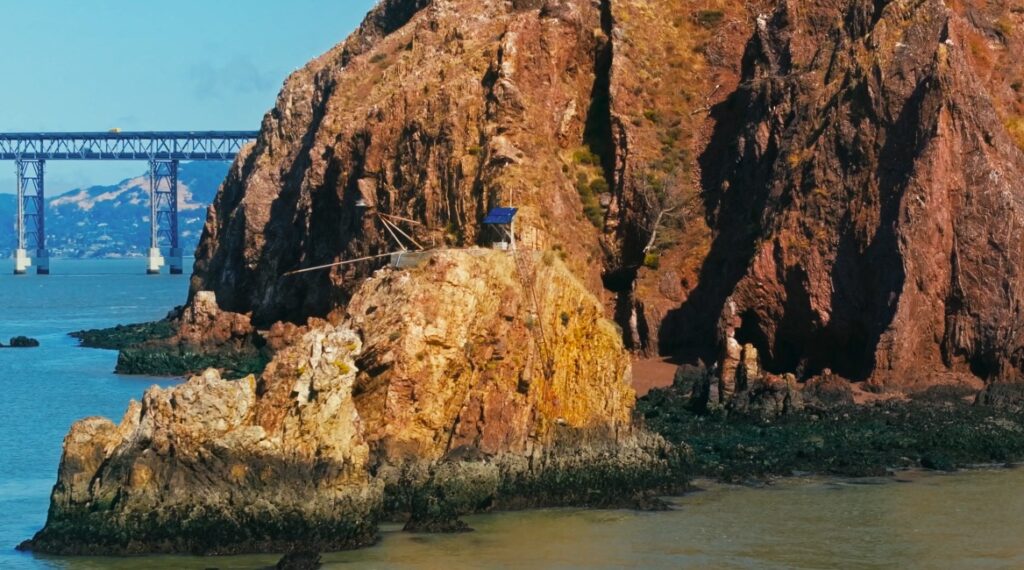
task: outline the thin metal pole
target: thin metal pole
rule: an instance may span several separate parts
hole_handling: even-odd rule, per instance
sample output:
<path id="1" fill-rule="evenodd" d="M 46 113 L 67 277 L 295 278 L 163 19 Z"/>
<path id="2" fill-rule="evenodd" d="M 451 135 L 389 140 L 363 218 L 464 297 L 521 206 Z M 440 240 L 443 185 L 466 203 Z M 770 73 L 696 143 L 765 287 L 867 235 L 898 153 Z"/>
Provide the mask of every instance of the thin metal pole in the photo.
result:
<path id="1" fill-rule="evenodd" d="M 26 249 L 25 237 L 24 208 L 24 198 L 23 169 L 23 162 L 19 160 L 15 162 L 16 167 L 17 201 L 17 223 L 18 249 Z"/>
<path id="2" fill-rule="evenodd" d="M 36 163 L 37 169 L 36 193 L 37 219 L 37 234 L 36 241 L 37 255 L 43 255 L 46 248 L 45 213 L 45 160 L 40 160 Z"/>
<path id="3" fill-rule="evenodd" d="M 359 262 L 372 260 L 390 256 L 397 253 L 410 253 L 406 250 L 402 250 L 373 256 L 369 256 L 356 259 L 337 262 L 329 264 L 292 271 L 282 274 L 282 277 L 325 269 L 336 267 Z"/>
<path id="4" fill-rule="evenodd" d="M 157 190 L 157 164 L 156 160 L 150 160 L 150 204 L 151 240 L 150 249 L 154 249 L 158 247 L 158 229 L 159 223 L 157 218 L 158 212 L 157 199 L 158 201 Z"/>

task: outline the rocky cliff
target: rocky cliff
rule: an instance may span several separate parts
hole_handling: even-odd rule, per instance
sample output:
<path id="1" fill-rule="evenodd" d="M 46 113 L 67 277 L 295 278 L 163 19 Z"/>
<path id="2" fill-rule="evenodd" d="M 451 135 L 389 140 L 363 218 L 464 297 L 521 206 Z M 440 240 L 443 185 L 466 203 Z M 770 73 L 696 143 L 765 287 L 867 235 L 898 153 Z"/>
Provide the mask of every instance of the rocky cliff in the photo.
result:
<path id="1" fill-rule="evenodd" d="M 176 359 L 220 344 L 247 358 L 274 357 L 260 375 L 229 383 L 210 371 L 172 390 L 153 390 L 117 424 L 93 418 L 76 424 L 69 436 L 47 526 L 26 547 L 59 552 L 237 551 L 287 548 L 305 542 L 332 549 L 367 543 L 381 517 L 402 517 L 413 528 L 457 529 L 456 514 L 495 507 L 546 504 L 606 505 L 680 484 L 680 453 L 630 424 L 635 399 L 629 385 L 629 349 L 720 365 L 682 369 L 679 383 L 693 403 L 770 418 L 808 405 L 855 400 L 849 379 L 880 389 L 959 383 L 956 397 L 982 380 L 1017 378 L 1024 364 L 1019 321 L 1024 197 L 1022 11 L 1014 3 L 928 0 L 797 0 L 736 3 L 707 0 L 384 0 L 351 37 L 289 78 L 258 139 L 238 157 L 208 215 L 187 306 L 166 331 Z M 496 239 L 481 219 L 497 204 L 520 207 L 515 254 L 476 249 Z M 384 255 L 406 246 L 430 251 L 389 270 Z"/>
<path id="2" fill-rule="evenodd" d="M 624 330 L 624 342 L 633 350 L 711 361 L 720 353 L 718 321 L 730 295 L 744 320 L 736 338 L 757 345 L 768 369 L 807 378 L 827 368 L 844 377 L 889 386 L 1016 374 L 1013 322 L 1019 251 L 1016 233 L 1024 107 L 1020 8 L 1003 2 L 845 1 L 732 3 L 611 0 L 484 1 L 384 1 L 352 37 L 290 78 L 265 122 L 262 137 L 235 165 L 208 219 L 192 289 L 215 291 L 225 310 L 252 314 L 257 325 L 324 315 L 350 301 L 357 284 L 379 266 L 371 261 L 282 281 L 288 270 L 391 251 L 407 239 L 384 227 L 383 216 L 424 247 L 484 244 L 491 238 L 479 222 L 490 206 L 519 205 L 521 239 L 529 249 L 559 249 Z"/>
<path id="3" fill-rule="evenodd" d="M 378 214 L 398 216 L 414 223 L 392 218 L 419 244 L 465 246 L 489 241 L 479 223 L 490 207 L 501 203 L 520 206 L 520 240 L 538 251 L 558 246 L 571 253 L 570 264 L 598 290 L 601 253 L 597 231 L 583 215 L 573 178 L 564 171 L 565 154 L 581 145 L 596 75 L 594 58 L 610 41 L 601 25 L 600 9 L 589 2 L 569 2 L 539 9 L 493 0 L 481 2 L 385 2 L 378 7 L 354 36 L 289 78 L 254 147 L 237 161 L 211 211 L 197 259 L 193 290 L 213 290 L 225 310 L 252 314 L 258 325 L 323 315 L 348 301 L 358 283 L 379 265 L 368 263 L 281 280 L 279 276 L 290 270 L 396 250 L 399 245 Z M 354 207 L 362 199 L 369 208 Z"/>
<path id="4" fill-rule="evenodd" d="M 744 84 L 711 112 L 720 122 L 701 161 L 709 215 L 717 232 L 696 290 L 670 323 L 678 335 L 662 335 L 667 350 L 702 341 L 685 332 L 713 339 L 719 307 L 730 306 L 742 322 L 735 323 L 737 341 L 757 345 L 769 370 L 812 376 L 828 369 L 853 381 L 868 379 L 876 386 L 903 386 L 1019 375 L 1021 338 L 1016 325 L 1024 281 L 1021 274 L 1024 154 L 1011 137 L 1005 115 L 1021 107 L 1007 77 L 1020 77 L 1019 63 L 994 73 L 989 53 L 1021 53 L 1021 11 L 999 10 L 1001 27 L 977 5 L 963 3 L 960 11 L 940 1 L 787 3 L 757 20 L 757 30 L 744 55 Z"/>
<path id="5" fill-rule="evenodd" d="M 340 549 L 372 543 L 380 519 L 399 517 L 420 528 L 457 524 L 454 515 L 491 508 L 570 504 L 621 505 L 652 491 L 670 491 L 684 484 L 681 453 L 658 438 L 630 427 L 635 395 L 629 385 L 629 360 L 616 327 L 601 316 L 601 306 L 555 256 L 471 250 L 436 254 L 417 270 L 383 270 L 362 284 L 346 309 L 297 329 L 259 378 L 225 381 L 213 370 L 172 389 L 151 388 L 140 403 L 133 402 L 119 425 L 97 417 L 75 423 L 67 439 L 46 528 L 23 547 L 49 552 L 92 553 L 281 551 L 297 547 Z"/>

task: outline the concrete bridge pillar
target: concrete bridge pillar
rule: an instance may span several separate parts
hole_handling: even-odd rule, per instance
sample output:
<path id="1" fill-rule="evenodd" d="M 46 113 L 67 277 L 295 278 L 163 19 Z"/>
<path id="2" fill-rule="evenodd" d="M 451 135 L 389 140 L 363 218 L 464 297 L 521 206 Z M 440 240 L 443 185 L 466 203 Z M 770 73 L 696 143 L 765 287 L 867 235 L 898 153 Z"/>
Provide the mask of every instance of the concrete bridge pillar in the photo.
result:
<path id="1" fill-rule="evenodd" d="M 27 274 L 35 259 L 36 272 L 41 275 L 49 275 L 49 255 L 46 245 L 45 216 L 45 187 L 44 180 L 45 160 L 16 160 L 17 193 L 17 232 L 18 242 L 14 257 L 14 274 Z"/>
<path id="2" fill-rule="evenodd" d="M 183 257 L 179 242 L 178 209 L 178 160 L 151 160 L 150 165 L 151 240 L 147 268 L 147 274 L 159 274 L 165 264 L 169 266 L 170 274 L 183 274 Z M 164 249 L 167 255 L 165 260 Z"/>

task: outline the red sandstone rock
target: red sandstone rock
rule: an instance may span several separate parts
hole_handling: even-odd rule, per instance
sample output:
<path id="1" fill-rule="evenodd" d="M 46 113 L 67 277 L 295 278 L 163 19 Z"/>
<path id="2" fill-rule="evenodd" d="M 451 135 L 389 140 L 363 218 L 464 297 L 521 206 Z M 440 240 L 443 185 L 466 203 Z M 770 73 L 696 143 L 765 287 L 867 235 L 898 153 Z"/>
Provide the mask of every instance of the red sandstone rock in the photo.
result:
<path id="1" fill-rule="evenodd" d="M 861 0 L 730 3 L 705 7 L 667 0 L 544 1 L 390 0 L 381 4 L 352 37 L 289 78 L 256 143 L 239 157 L 213 207 L 197 257 L 192 291 L 213 290 L 224 310 L 251 315 L 260 329 L 283 319 L 298 324 L 346 306 L 354 291 L 380 264 L 368 262 L 284 278 L 288 270 L 390 251 L 397 246 L 376 215 L 400 216 L 405 231 L 422 244 L 462 246 L 489 242 L 479 220 L 498 203 L 519 205 L 522 246 L 560 251 L 623 329 L 627 348 L 710 362 L 719 356 L 718 322 L 730 294 L 737 308 L 736 340 L 757 348 L 769 372 L 812 376 L 827 367 L 846 378 L 899 388 L 1019 374 L 1023 340 L 1015 333 L 1021 251 L 1022 124 L 1022 13 L 1003 3 L 922 1 L 910 4 Z"/>
<path id="2" fill-rule="evenodd" d="M 704 266 L 702 281 L 679 313 L 673 331 L 688 325 L 692 335 L 661 339 L 670 351 L 701 343 L 730 295 L 742 320 L 737 339 L 757 346 L 769 371 L 817 374 L 827 367 L 846 378 L 894 387 L 957 381 L 959 376 L 1019 376 L 1023 363 L 1024 336 L 1019 331 L 1019 307 L 1024 294 L 1024 156 L 1004 126 L 1001 86 L 976 59 L 980 17 L 965 18 L 939 0 L 910 3 L 853 1 L 832 3 L 790 2 L 760 20 L 745 59 L 745 83 L 713 112 L 718 121 L 714 138 L 702 159 L 704 183 L 716 237 Z M 1019 46 L 1020 27 L 1009 29 L 1003 46 Z"/>

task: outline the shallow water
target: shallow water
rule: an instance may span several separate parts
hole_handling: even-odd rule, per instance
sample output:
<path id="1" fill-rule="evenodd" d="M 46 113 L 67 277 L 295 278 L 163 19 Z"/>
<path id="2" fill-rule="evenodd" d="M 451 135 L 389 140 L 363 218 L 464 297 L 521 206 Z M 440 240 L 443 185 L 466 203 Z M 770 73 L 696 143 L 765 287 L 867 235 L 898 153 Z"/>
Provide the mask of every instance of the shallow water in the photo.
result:
<path id="1" fill-rule="evenodd" d="M 12 336 L 24 335 L 36 338 L 42 343 L 38 349 L 0 349 L 0 515 L 0 568 L 31 566 L 31 560 L 10 551 L 15 544 L 31 536 L 45 520 L 49 493 L 55 479 L 63 438 L 72 422 L 85 416 L 100 415 L 120 419 L 130 398 L 138 398 L 149 385 L 171 381 L 141 377 L 120 377 L 113 374 L 117 352 L 79 348 L 66 332 L 160 318 L 186 297 L 188 276 L 145 276 L 144 260 L 52 260 L 52 276 L 13 276 L 9 260 L 0 260 L 0 338 L 6 344 Z"/>
<path id="2" fill-rule="evenodd" d="M 790 568 L 956 568 L 981 569 L 1024 568 L 1024 469 L 937 475 L 905 474 L 896 480 L 792 480 L 761 489 L 714 486 L 674 500 L 677 509 L 667 512 L 548 510 L 467 517 L 476 532 L 454 535 L 408 535 L 388 526 L 379 545 L 358 551 L 325 555 L 325 568 L 712 568 L 735 569 Z M 0 334 L 5 339 L 21 333 L 41 339 L 42 349 L 0 352 L 0 568 L 113 569 L 170 568 L 262 568 L 276 563 L 277 556 L 217 558 L 157 557 L 122 559 L 100 558 L 55 558 L 16 553 L 12 547 L 43 525 L 64 434 L 73 420 L 93 414 L 119 418 L 131 397 L 137 398 L 155 379 L 113 376 L 116 353 L 78 348 L 66 331 L 158 318 L 185 297 L 187 278 L 141 275 L 141 261 L 57 261 L 50 278 L 0 276 Z"/>

